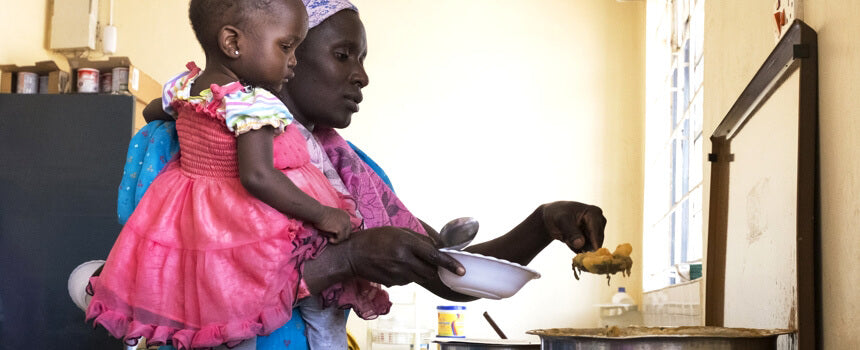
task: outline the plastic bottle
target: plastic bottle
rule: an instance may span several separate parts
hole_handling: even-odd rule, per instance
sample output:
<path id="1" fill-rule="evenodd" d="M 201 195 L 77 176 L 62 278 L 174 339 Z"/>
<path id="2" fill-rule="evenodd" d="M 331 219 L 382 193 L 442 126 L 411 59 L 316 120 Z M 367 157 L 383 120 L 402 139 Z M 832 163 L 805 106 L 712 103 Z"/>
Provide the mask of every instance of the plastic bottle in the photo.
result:
<path id="1" fill-rule="evenodd" d="M 631 305 L 635 303 L 631 296 L 626 293 L 625 287 L 618 287 L 618 292 L 612 296 L 612 304 L 622 305 L 624 304 Z"/>

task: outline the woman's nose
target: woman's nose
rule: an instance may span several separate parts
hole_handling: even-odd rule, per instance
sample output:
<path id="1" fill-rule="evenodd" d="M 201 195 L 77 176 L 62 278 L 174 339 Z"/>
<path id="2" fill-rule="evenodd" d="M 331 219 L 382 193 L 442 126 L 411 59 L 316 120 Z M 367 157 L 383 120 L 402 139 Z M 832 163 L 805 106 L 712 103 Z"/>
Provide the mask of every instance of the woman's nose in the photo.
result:
<path id="1" fill-rule="evenodd" d="M 364 68 L 363 64 L 358 64 L 351 77 L 352 83 L 357 85 L 361 88 L 366 87 L 369 83 L 369 78 Z"/>

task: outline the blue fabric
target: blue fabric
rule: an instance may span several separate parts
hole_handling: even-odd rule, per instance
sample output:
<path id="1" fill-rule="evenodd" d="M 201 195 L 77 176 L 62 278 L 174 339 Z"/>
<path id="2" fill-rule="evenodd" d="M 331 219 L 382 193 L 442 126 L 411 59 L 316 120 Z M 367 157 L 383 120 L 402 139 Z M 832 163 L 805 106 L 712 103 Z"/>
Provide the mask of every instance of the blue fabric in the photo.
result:
<path id="1" fill-rule="evenodd" d="M 118 190 L 117 211 L 119 222 L 125 224 L 146 190 L 158 174 L 180 149 L 175 128 L 175 122 L 169 121 L 154 121 L 149 123 L 133 136 L 129 145 L 122 177 Z"/>
<path id="2" fill-rule="evenodd" d="M 267 336 L 258 336 L 256 339 L 256 350 L 282 350 L 286 349 L 293 350 L 309 350 L 308 344 L 305 335 L 306 326 L 298 309 L 294 309 L 290 321 L 283 326 Z M 159 350 L 178 350 L 170 345 L 159 346 Z"/>
<path id="3" fill-rule="evenodd" d="M 349 145 L 359 156 L 386 184 L 393 192 L 394 190 L 393 186 L 388 177 L 381 167 L 369 157 L 366 153 L 361 150 L 351 142 L 347 141 Z"/>
<path id="4" fill-rule="evenodd" d="M 293 309 L 292 317 L 285 325 L 278 329 L 268 336 L 258 336 L 256 340 L 256 350 L 272 350 L 276 349 L 281 350 L 285 349 L 296 350 L 309 350 L 305 332 L 306 325 L 298 309 Z"/>

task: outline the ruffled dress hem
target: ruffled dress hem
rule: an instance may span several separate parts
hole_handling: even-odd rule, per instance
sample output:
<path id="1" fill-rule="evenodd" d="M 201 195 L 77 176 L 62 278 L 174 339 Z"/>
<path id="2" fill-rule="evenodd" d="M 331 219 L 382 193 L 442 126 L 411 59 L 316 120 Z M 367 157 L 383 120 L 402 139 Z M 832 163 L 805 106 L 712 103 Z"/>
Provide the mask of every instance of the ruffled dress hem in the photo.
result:
<path id="1" fill-rule="evenodd" d="M 119 312 L 109 309 L 100 302 L 93 302 L 89 308 L 93 316 L 87 319 L 87 321 L 93 320 L 95 326 L 101 325 L 113 336 L 119 339 L 123 339 L 124 344 L 132 346 L 137 345 L 138 339 L 142 337 L 146 338 L 147 345 L 164 345 L 168 343 L 181 350 L 188 349 L 201 349 L 211 348 L 224 344 L 229 347 L 235 346 L 244 340 L 257 336 L 269 334 L 287 322 L 292 316 L 292 307 L 286 308 L 280 306 L 264 311 L 255 319 L 220 325 L 210 325 L 197 330 L 185 329 L 141 323 Z M 266 329 L 263 324 L 272 324 L 279 325 L 272 329 Z"/>

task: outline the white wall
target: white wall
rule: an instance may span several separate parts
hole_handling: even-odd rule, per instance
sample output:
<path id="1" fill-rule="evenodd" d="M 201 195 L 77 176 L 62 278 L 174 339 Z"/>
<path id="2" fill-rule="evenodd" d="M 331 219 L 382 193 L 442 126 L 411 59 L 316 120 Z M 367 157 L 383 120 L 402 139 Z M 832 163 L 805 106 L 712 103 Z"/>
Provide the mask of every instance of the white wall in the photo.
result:
<path id="1" fill-rule="evenodd" d="M 14 0 L 0 0 L 0 27 L 0 32 L 5 33 L 0 49 L 0 64 L 15 64 L 19 66 L 28 66 L 40 61 L 55 59 L 63 61 L 62 56 L 46 51 L 49 41 L 46 33 L 50 33 L 50 20 L 47 14 L 52 5 L 47 1 L 31 1 L 24 4 Z M 66 62 L 61 62 L 61 67 L 67 67 Z"/>
<path id="2" fill-rule="evenodd" d="M 344 134 L 375 158 L 389 174 L 399 195 L 415 214 L 437 228 L 457 216 L 475 216 L 482 224 L 476 242 L 491 239 L 516 225 L 541 203 L 564 199 L 593 203 L 602 207 L 608 219 L 606 247 L 629 241 L 635 246 L 634 260 L 641 256 L 642 145 L 644 104 L 644 3 L 607 1 L 548 1 L 504 0 L 382 1 L 356 0 L 368 33 L 369 51 L 366 64 L 370 79 L 361 108 Z M 570 261 L 574 254 L 560 243 L 554 243 L 529 265 L 543 274 L 509 300 L 468 302 L 467 335 L 475 337 L 497 337 L 480 314 L 487 310 L 511 338 L 526 338 L 525 330 L 556 327 L 590 327 L 598 325 L 595 303 L 608 302 L 616 286 L 626 286 L 638 301 L 641 291 L 641 271 L 637 266 L 631 278 L 614 277 L 610 288 L 603 277 L 588 276 L 577 282 L 571 274 Z M 435 306 L 443 301 L 423 295 L 424 322 L 435 328 Z M 352 319 L 349 327 L 357 337 L 363 336 L 362 323 Z"/>

